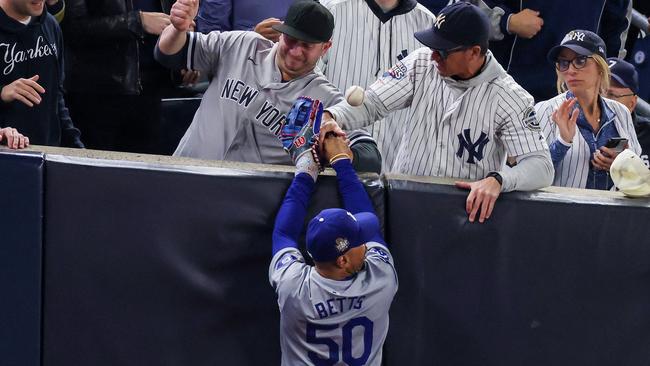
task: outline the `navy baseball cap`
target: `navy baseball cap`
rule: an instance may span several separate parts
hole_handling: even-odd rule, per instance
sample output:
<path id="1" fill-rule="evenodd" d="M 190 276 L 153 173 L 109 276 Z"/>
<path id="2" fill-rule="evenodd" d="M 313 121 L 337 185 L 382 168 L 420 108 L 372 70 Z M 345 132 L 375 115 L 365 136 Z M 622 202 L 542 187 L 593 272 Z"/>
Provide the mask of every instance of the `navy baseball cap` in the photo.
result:
<path id="1" fill-rule="evenodd" d="M 415 37 L 419 42 L 432 49 L 444 50 L 448 50 L 459 47 L 479 45 L 487 47 L 489 38 L 490 28 L 489 20 L 482 10 L 476 6 L 466 2 L 458 2 L 443 8 L 438 15 L 434 24 L 431 28 L 421 31 L 415 32 Z"/>
<path id="2" fill-rule="evenodd" d="M 297 0 L 288 9 L 284 22 L 280 24 L 273 25 L 272 28 L 277 31 L 299 40 L 310 43 L 320 43 L 329 41 L 332 36 L 334 28 L 334 17 L 328 9 L 317 1 L 313 0 Z"/>
<path id="3" fill-rule="evenodd" d="M 609 67 L 612 79 L 618 84 L 623 87 L 628 88 L 637 95 L 639 87 L 639 77 L 638 73 L 636 69 L 633 65 L 622 59 L 618 58 L 608 58 L 607 60 Z"/>
<path id="4" fill-rule="evenodd" d="M 367 212 L 362 212 L 354 215 L 344 209 L 336 208 L 324 209 L 309 222 L 306 235 L 307 251 L 315 262 L 331 262 L 351 249 L 367 243 L 379 230 L 379 224 L 377 216 L 373 213 Z"/>
<path id="5" fill-rule="evenodd" d="M 551 63 L 555 63 L 559 54 L 563 48 L 567 48 L 583 56 L 590 56 L 594 54 L 600 55 L 604 59 L 606 59 L 606 46 L 603 40 L 596 33 L 586 30 L 573 30 L 567 33 L 559 45 L 552 48 L 547 54 L 547 58 Z"/>

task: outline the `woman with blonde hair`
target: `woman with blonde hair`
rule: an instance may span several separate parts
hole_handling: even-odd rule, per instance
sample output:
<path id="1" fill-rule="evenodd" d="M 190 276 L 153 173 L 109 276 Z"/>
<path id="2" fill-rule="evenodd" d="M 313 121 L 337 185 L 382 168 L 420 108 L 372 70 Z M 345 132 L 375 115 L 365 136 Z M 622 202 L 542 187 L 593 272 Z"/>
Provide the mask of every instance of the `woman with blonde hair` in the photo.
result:
<path id="1" fill-rule="evenodd" d="M 594 189 L 612 189 L 613 183 L 609 176 L 609 167 L 620 151 L 606 146 L 610 140 L 615 142 L 619 138 L 627 139 L 626 146 L 637 154 L 641 152 L 630 113 L 625 106 L 618 102 L 603 97 L 609 86 L 610 73 L 606 59 L 606 47 L 604 41 L 595 33 L 584 30 L 573 30 L 566 35 L 560 45 L 553 47 L 548 54 L 548 59 L 556 65 L 558 96 L 536 104 L 535 110 L 540 126 L 549 146 L 555 169 L 554 185 L 559 186 Z"/>

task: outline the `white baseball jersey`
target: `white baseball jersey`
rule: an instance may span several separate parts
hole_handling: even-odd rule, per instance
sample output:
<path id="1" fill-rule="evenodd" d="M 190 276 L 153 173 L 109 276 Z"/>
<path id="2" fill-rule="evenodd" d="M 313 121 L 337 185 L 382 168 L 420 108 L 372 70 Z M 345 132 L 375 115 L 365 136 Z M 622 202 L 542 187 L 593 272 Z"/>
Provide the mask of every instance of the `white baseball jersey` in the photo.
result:
<path id="1" fill-rule="evenodd" d="M 314 71 L 299 78 L 282 83 L 282 76 L 275 61 L 278 45 L 253 32 L 232 31 L 223 33 L 217 32 L 206 34 L 190 32 L 186 46 L 187 50 L 186 68 L 212 74 L 213 78 L 190 125 L 173 155 L 208 159 L 291 165 L 291 161 L 278 138 L 282 124 L 294 101 L 302 95 L 321 100 L 326 106 L 343 100 L 342 94 L 318 72 Z"/>
<path id="2" fill-rule="evenodd" d="M 321 59 L 319 66 L 327 79 L 343 91 L 353 85 L 357 85 L 366 88 L 393 65 L 421 45 L 414 36 L 414 32 L 430 28 L 435 23 L 435 16 L 427 9 L 413 0 L 401 0 L 397 8 L 385 15 L 374 1 L 356 0 L 331 0 L 324 5 L 332 12 L 335 20 L 335 27 L 332 38 L 332 46 L 328 53 Z M 367 128 L 376 141 L 383 158 L 383 171 L 390 171 L 398 149 L 406 119 L 408 115 L 408 110 L 395 112 Z"/>
<path id="3" fill-rule="evenodd" d="M 577 127 L 571 147 L 561 161 L 555 165 L 555 173 L 553 185 L 558 186 L 581 188 L 586 188 L 589 171 L 589 165 L 592 155 L 588 145 Z M 629 148 L 637 154 L 642 154 L 629 110 L 622 104 L 616 101 L 603 98 L 604 103 L 615 113 L 610 121 L 604 121 L 602 125 L 613 122 L 620 136 L 628 139 Z M 556 125 L 551 119 L 552 114 L 566 99 L 566 93 L 562 93 L 554 98 L 540 102 L 535 105 L 536 114 L 543 132 L 549 145 L 556 141 L 560 133 Z"/>
<path id="4" fill-rule="evenodd" d="M 339 365 L 380 365 L 382 357 L 382 349 L 389 327 L 389 309 L 398 287 L 398 281 L 391 254 L 387 248 L 378 243 L 370 242 L 367 246 L 365 265 L 363 270 L 350 279 L 337 281 L 322 277 L 312 266 L 306 265 L 300 251 L 295 248 L 288 248 L 280 251 L 273 257 L 269 269 L 270 281 L 278 296 L 278 303 L 281 315 L 280 335 L 282 355 L 282 365 L 312 365 L 316 364 Z"/>
<path id="5" fill-rule="evenodd" d="M 502 170 L 507 156 L 515 157 L 543 150 L 548 156 L 548 147 L 539 129 L 534 113 L 533 98 L 510 77 L 488 50 L 486 63 L 480 73 L 472 79 L 460 81 L 440 76 L 431 57 L 432 51 L 427 48 L 420 48 L 398 63 L 367 89 L 363 107 L 353 108 L 344 102 L 328 109 L 343 126 L 364 126 L 391 112 L 409 107 L 402 142 L 395 161 L 394 170 L 404 174 L 450 177 L 475 180 L 484 178 L 489 172 Z"/>

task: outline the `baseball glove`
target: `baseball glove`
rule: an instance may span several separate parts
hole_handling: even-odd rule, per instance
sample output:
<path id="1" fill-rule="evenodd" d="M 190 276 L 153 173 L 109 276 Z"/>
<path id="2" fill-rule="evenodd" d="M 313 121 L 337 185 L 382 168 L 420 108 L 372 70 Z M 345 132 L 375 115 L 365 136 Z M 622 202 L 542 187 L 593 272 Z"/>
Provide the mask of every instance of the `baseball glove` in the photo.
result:
<path id="1" fill-rule="evenodd" d="M 322 167 L 317 151 L 318 139 L 323 111 L 323 104 L 318 100 L 303 96 L 297 99 L 294 103 L 281 129 L 281 134 L 280 138 L 284 148 L 290 155 L 292 160 L 295 164 L 299 157 L 308 152 L 312 154 L 321 171 Z"/>

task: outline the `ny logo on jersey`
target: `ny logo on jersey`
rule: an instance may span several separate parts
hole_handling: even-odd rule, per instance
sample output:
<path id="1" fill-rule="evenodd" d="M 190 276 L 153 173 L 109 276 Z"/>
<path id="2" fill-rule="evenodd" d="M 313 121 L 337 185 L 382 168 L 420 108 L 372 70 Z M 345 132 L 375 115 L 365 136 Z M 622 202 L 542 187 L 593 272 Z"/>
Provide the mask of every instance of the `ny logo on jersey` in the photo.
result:
<path id="1" fill-rule="evenodd" d="M 437 18 L 434 25 L 436 28 L 440 29 L 442 25 L 445 21 L 446 15 L 442 14 L 437 17 Z"/>
<path id="2" fill-rule="evenodd" d="M 486 144 L 490 141 L 485 132 L 481 132 L 480 136 L 476 142 L 472 142 L 471 137 L 471 133 L 470 129 L 464 129 L 463 133 L 457 135 L 460 145 L 458 150 L 456 154 L 459 159 L 463 157 L 464 150 L 468 150 L 469 156 L 466 163 L 475 164 L 475 158 L 480 162 L 483 158 L 483 154 Z"/>

